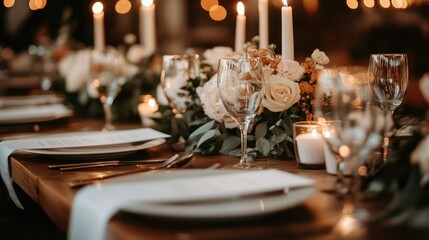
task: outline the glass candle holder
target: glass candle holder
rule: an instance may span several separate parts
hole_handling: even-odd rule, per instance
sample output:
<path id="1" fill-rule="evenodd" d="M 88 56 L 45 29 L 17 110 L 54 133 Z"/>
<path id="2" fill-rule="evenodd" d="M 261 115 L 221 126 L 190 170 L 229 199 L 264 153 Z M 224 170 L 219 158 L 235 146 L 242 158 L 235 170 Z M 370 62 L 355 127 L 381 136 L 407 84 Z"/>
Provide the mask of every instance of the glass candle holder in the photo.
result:
<path id="1" fill-rule="evenodd" d="M 317 122 L 313 121 L 301 121 L 293 124 L 293 137 L 294 141 L 295 157 L 298 164 L 301 168 L 321 169 L 325 168 L 324 140 L 321 134 L 320 127 Z"/>
<path id="2" fill-rule="evenodd" d="M 151 118 L 155 118 L 158 117 L 157 110 L 158 112 L 159 107 L 155 99 L 150 95 L 144 95 L 142 96 L 141 97 L 141 101 L 139 105 L 138 106 L 138 110 L 142 123 L 143 127 L 152 127 L 156 124 L 154 120 Z"/>

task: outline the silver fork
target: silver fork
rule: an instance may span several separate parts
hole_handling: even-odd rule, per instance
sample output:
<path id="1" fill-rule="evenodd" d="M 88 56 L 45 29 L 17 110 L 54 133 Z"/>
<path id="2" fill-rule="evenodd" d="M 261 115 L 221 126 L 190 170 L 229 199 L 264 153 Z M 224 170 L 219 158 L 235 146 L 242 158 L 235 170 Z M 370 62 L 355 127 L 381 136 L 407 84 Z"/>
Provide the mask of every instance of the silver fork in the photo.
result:
<path id="1" fill-rule="evenodd" d="M 47 166 L 51 169 L 57 169 L 62 171 L 73 170 L 92 168 L 111 166 L 133 165 L 140 164 L 156 164 L 161 163 L 167 160 L 168 159 L 147 159 L 143 160 L 114 160 L 102 161 L 92 162 L 76 163 L 56 164 Z"/>

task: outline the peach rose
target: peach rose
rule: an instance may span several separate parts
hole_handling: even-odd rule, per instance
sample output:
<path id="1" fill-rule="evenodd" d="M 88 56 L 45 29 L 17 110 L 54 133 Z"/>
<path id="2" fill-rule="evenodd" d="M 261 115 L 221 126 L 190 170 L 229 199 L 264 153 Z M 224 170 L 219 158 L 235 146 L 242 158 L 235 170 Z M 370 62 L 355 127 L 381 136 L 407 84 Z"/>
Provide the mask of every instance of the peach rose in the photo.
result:
<path id="1" fill-rule="evenodd" d="M 300 91 L 298 83 L 292 81 L 282 77 L 278 75 L 271 75 L 266 82 L 265 89 L 265 95 L 261 105 L 273 112 L 280 112 L 288 109 L 300 99 Z"/>

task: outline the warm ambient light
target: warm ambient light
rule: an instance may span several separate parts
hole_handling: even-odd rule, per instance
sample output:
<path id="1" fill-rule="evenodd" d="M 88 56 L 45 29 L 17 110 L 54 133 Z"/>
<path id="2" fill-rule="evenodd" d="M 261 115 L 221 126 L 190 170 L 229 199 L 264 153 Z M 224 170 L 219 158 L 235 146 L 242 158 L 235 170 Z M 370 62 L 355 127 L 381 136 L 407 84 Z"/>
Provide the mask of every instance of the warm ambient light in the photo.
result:
<path id="1" fill-rule="evenodd" d="M 14 6 L 15 2 L 15 0 L 4 0 L 3 2 L 5 7 L 8 8 L 10 8 Z"/>
<path id="2" fill-rule="evenodd" d="M 216 21 L 221 21 L 225 19 L 227 15 L 227 13 L 226 9 L 222 6 L 221 5 L 217 5 L 210 8 L 209 14 L 212 19 Z"/>
<path id="3" fill-rule="evenodd" d="M 35 5 L 37 9 L 43 9 L 46 5 L 47 1 L 45 0 L 35 0 L 34 3 L 35 1 Z"/>
<path id="4" fill-rule="evenodd" d="M 203 9 L 207 11 L 209 11 L 211 7 L 215 6 L 219 4 L 218 1 L 219 0 L 201 0 L 200 4 Z"/>
<path id="5" fill-rule="evenodd" d="M 348 7 L 351 9 L 357 9 L 358 7 L 358 1 L 356 0 L 347 0 L 346 2 Z"/>
<path id="6" fill-rule="evenodd" d="M 155 1 L 151 0 L 141 0 L 141 4 L 145 7 L 150 7 L 153 3 Z"/>
<path id="7" fill-rule="evenodd" d="M 97 2 L 93 4 L 92 9 L 93 13 L 96 14 L 101 14 L 99 13 L 103 12 L 103 4 L 101 2 Z"/>
<path id="8" fill-rule="evenodd" d="M 156 99 L 150 98 L 148 101 L 148 103 L 149 107 L 154 108 L 157 104 L 155 100 Z"/>
<path id="9" fill-rule="evenodd" d="M 384 8 L 389 8 L 390 6 L 390 1 L 388 0 L 380 0 L 380 5 Z"/>
<path id="10" fill-rule="evenodd" d="M 375 1 L 373 0 L 364 0 L 363 2 L 365 6 L 369 8 L 373 8 L 375 5 Z"/>
<path id="11" fill-rule="evenodd" d="M 116 3 L 115 8 L 116 12 L 120 14 L 124 14 L 129 12 L 131 8 L 131 4 L 129 0 L 120 0 Z"/>
<path id="12" fill-rule="evenodd" d="M 288 5 L 287 0 L 282 0 L 284 6 L 287 7 L 288 7 Z"/>
<path id="13" fill-rule="evenodd" d="M 241 1 L 237 3 L 237 11 L 239 15 L 243 15 L 245 14 L 245 10 L 244 5 Z"/>

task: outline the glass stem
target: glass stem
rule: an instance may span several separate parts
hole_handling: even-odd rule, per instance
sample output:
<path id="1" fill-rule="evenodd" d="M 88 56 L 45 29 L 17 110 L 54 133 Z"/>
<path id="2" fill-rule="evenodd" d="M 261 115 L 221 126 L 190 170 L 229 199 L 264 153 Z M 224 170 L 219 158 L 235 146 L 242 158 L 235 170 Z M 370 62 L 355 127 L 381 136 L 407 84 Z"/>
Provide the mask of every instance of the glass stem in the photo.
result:
<path id="1" fill-rule="evenodd" d="M 338 195 L 339 193 L 339 196 L 343 196 L 348 192 L 348 188 L 346 183 L 344 174 L 345 168 L 345 161 L 341 156 L 337 155 L 336 158 L 337 176 L 335 184 L 335 188 Z"/>
<path id="2" fill-rule="evenodd" d="M 239 126 L 241 138 L 241 154 L 240 165 L 247 164 L 247 133 L 249 125 L 249 121 L 245 120 L 239 125 Z"/>
<path id="3" fill-rule="evenodd" d="M 111 102 L 113 101 L 109 101 L 106 97 L 101 97 L 101 101 L 102 103 L 103 109 L 105 116 L 105 125 L 103 130 L 110 131 L 108 130 L 113 130 L 114 128 L 112 124 L 112 119 Z"/>

